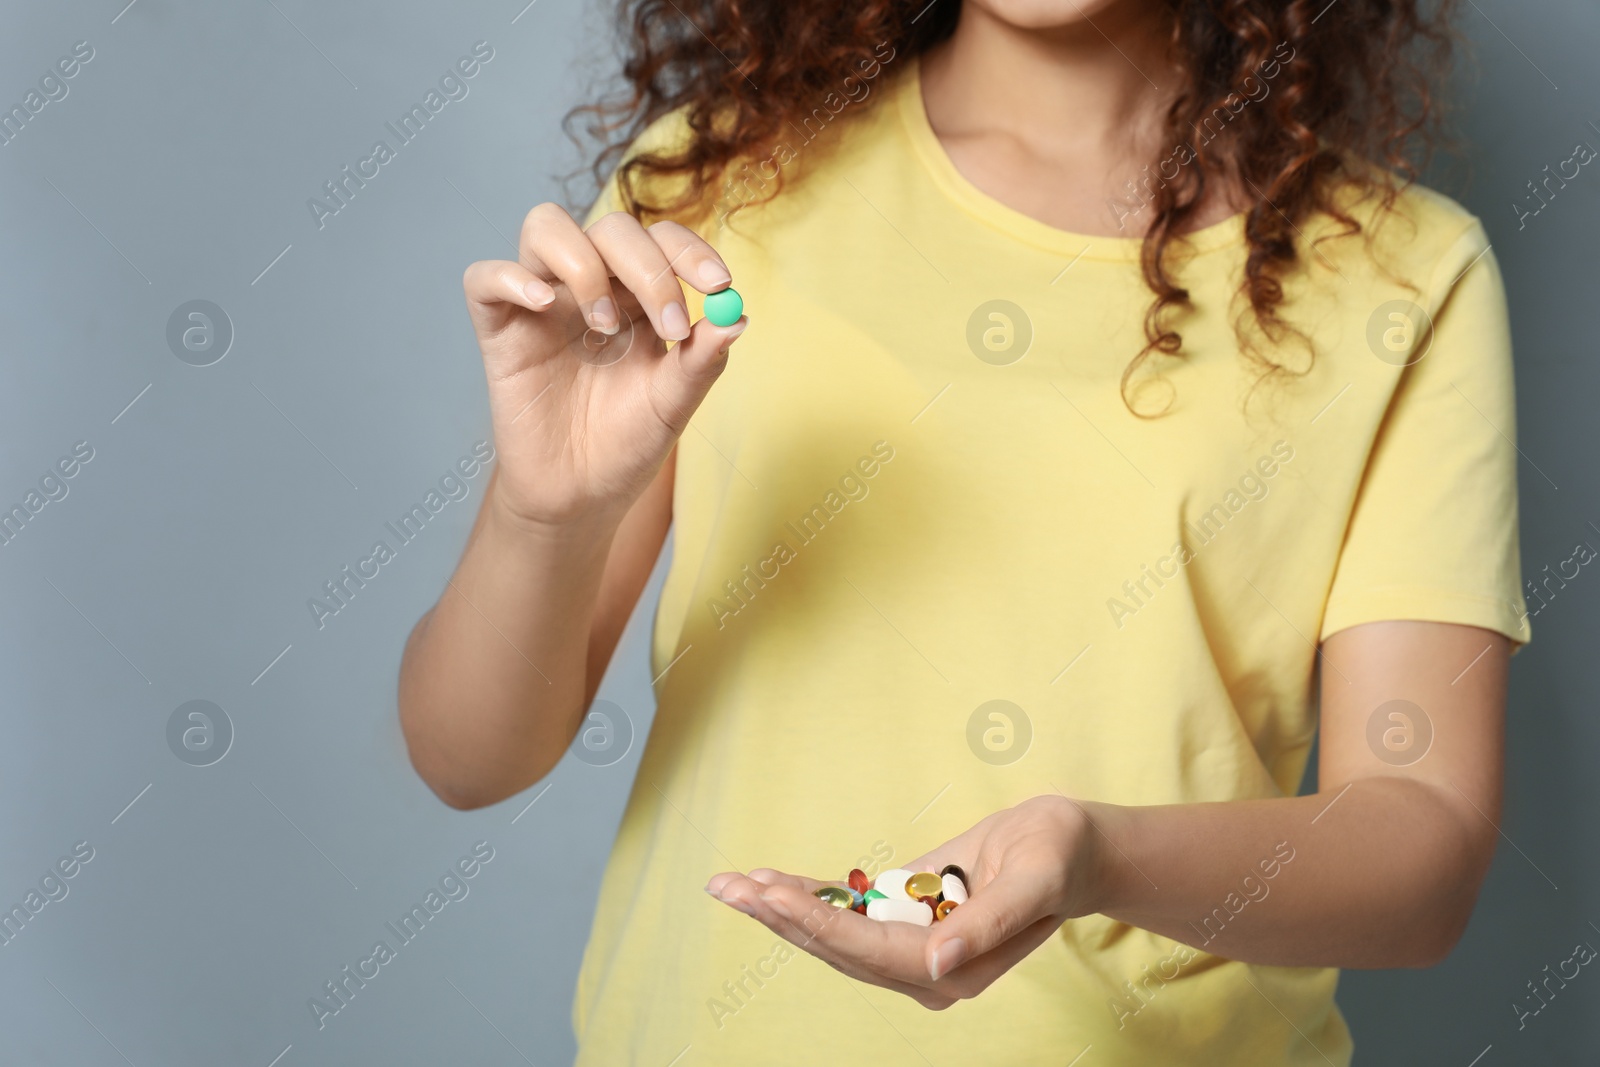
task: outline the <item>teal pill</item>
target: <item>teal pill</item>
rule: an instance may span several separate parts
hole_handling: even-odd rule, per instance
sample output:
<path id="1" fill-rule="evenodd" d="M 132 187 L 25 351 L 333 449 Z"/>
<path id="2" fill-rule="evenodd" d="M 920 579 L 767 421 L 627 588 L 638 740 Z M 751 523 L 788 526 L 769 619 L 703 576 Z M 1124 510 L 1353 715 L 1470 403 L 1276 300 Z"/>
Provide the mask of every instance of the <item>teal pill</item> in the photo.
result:
<path id="1" fill-rule="evenodd" d="M 731 287 L 708 295 L 704 299 L 704 316 L 719 327 L 727 327 L 735 323 L 743 315 L 743 301 L 739 293 Z"/>
<path id="2" fill-rule="evenodd" d="M 864 904 L 864 898 L 862 894 L 853 889 L 848 889 L 852 897 L 852 907 Z"/>

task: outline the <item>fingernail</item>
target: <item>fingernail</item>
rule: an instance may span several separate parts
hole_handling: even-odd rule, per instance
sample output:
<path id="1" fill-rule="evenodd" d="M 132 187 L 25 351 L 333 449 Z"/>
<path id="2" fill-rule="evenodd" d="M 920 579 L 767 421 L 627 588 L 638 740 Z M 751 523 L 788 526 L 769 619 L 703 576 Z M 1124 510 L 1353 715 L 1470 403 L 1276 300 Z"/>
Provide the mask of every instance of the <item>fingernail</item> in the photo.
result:
<path id="1" fill-rule="evenodd" d="M 965 959 L 966 947 L 963 939 L 957 937 L 946 941 L 935 951 L 930 969 L 931 979 L 937 980 L 959 966 Z"/>
<path id="2" fill-rule="evenodd" d="M 713 261 L 704 261 L 698 269 L 698 275 L 703 285 L 709 288 L 717 289 L 724 288 L 731 284 L 731 276 L 725 267 Z"/>
<path id="3" fill-rule="evenodd" d="M 727 328 L 723 341 L 719 349 L 719 355 L 727 355 L 734 340 L 745 331 L 748 325 L 748 317 L 742 317 L 731 326 Z"/>
<path id="4" fill-rule="evenodd" d="M 547 306 L 554 302 L 554 293 L 543 284 L 538 282 L 531 282 L 524 286 L 525 294 L 533 305 L 542 308 Z"/>
<path id="5" fill-rule="evenodd" d="M 661 316 L 666 340 L 679 341 L 689 337 L 690 327 L 685 307 L 677 303 L 670 303 L 663 310 Z"/>
<path id="6" fill-rule="evenodd" d="M 592 327 L 608 334 L 616 331 L 618 323 L 616 306 L 610 297 L 602 297 L 593 304 L 586 319 Z"/>
<path id="7" fill-rule="evenodd" d="M 792 921 L 792 915 L 784 903 L 774 895 L 763 893 L 760 898 L 770 907 L 783 918 Z"/>

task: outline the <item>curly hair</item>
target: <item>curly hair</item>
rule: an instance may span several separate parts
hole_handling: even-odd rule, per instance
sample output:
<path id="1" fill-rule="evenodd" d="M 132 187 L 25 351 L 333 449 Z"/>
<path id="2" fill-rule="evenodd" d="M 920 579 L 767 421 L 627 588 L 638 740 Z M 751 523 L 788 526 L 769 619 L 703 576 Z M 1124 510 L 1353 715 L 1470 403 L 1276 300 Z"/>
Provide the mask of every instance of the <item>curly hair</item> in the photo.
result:
<path id="1" fill-rule="evenodd" d="M 1448 28 L 1455 0 L 1162 0 L 1170 18 L 1170 55 L 1181 88 L 1164 116 L 1164 142 L 1187 148 L 1175 175 L 1145 173 L 1143 183 L 1128 183 L 1150 220 L 1142 240 L 1141 269 L 1154 298 L 1144 319 L 1146 343 L 1121 376 L 1125 404 L 1136 373 L 1153 352 L 1179 356 L 1183 339 L 1171 322 L 1191 297 L 1175 276 L 1173 247 L 1196 217 L 1209 181 L 1255 194 L 1243 216 L 1248 248 L 1240 293 L 1249 303 L 1237 322 L 1242 349 L 1262 366 L 1262 376 L 1296 372 L 1259 351 L 1246 337 L 1247 317 L 1274 343 L 1302 334 L 1280 316 L 1285 280 L 1307 251 L 1296 242 L 1308 217 L 1321 212 L 1338 223 L 1337 237 L 1359 233 L 1362 227 L 1339 203 L 1334 190 L 1347 185 L 1378 195 L 1385 210 L 1423 168 L 1437 139 L 1441 108 L 1430 86 L 1446 68 L 1454 38 Z M 565 122 L 570 134 L 583 116 L 590 136 L 603 142 L 592 169 L 600 180 L 623 158 L 615 174 L 625 209 L 644 220 L 703 212 L 714 188 L 734 164 L 766 154 L 787 130 L 809 117 L 808 106 L 871 67 L 887 42 L 896 57 L 916 56 L 953 34 L 961 9 L 957 0 L 807 0 L 619 0 L 617 13 L 625 49 L 623 94 L 574 109 Z M 691 136 L 673 151 L 625 151 L 653 121 L 680 108 Z M 1250 84 L 1264 77 L 1277 84 L 1257 102 Z M 777 196 L 785 176 L 780 174 L 751 204 Z"/>

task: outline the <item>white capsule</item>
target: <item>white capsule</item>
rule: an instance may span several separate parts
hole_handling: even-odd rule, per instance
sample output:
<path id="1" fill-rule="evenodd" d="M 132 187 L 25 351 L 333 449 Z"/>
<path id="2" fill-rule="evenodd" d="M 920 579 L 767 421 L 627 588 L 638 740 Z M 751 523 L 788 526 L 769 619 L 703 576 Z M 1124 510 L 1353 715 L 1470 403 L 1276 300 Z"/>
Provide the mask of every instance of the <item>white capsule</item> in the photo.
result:
<path id="1" fill-rule="evenodd" d="M 953 874 L 944 874 L 942 878 L 942 893 L 945 900 L 953 901 L 958 904 L 967 903 L 968 897 L 966 888 L 962 880 Z"/>
<path id="2" fill-rule="evenodd" d="M 927 905 L 917 901 L 884 898 L 871 900 L 867 905 L 867 916 L 871 919 L 879 921 L 894 921 L 911 923 L 922 926 L 931 926 L 934 920 L 933 911 Z"/>
<path id="3" fill-rule="evenodd" d="M 890 869 L 880 873 L 874 881 L 872 887 L 883 894 L 887 899 L 898 901 L 908 901 L 912 900 L 905 888 L 906 882 L 915 872 L 904 869 Z"/>

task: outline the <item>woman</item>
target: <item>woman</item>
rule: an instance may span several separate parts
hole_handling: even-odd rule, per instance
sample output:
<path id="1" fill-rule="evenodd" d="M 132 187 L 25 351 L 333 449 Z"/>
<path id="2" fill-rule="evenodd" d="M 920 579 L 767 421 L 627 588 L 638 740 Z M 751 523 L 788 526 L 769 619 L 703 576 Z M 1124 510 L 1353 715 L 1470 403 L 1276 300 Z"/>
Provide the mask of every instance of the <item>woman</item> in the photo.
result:
<path id="1" fill-rule="evenodd" d="M 584 227 L 550 204 L 527 216 L 519 261 L 474 263 L 464 285 L 487 368 L 499 466 L 457 573 L 409 642 L 400 705 L 414 765 L 444 801 L 464 809 L 498 802 L 548 774 L 572 740 L 671 524 L 675 543 L 652 640 L 658 711 L 604 882 L 573 1010 L 582 1064 L 681 1063 L 1344 1064 L 1353 1043 L 1333 1000 L 1338 967 L 1431 966 L 1459 939 L 1495 847 L 1506 663 L 1530 633 L 1520 604 L 1509 336 L 1500 277 L 1481 225 L 1454 202 L 1410 184 L 1403 154 L 1432 113 L 1420 48 L 1445 38 L 1410 0 L 992 0 L 785 4 L 629 0 L 631 148 Z M 808 891 L 854 867 L 936 869 L 965 868 L 972 898 L 929 928 L 830 911 Z M 702 298 L 734 283 L 757 326 L 695 321 Z M 1295 795 L 1319 738 L 1318 791 Z"/>

